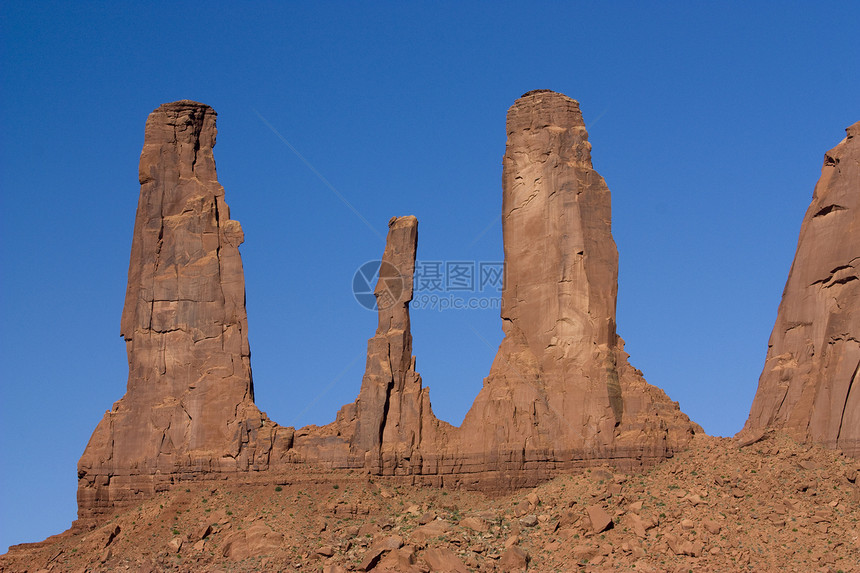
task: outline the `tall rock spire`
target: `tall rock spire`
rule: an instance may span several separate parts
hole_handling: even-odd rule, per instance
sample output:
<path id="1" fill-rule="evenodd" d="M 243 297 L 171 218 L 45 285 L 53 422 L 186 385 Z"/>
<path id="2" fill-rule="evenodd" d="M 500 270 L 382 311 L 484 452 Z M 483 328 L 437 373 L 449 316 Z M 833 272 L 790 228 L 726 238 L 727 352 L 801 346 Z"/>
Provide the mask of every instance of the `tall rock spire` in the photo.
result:
<path id="1" fill-rule="evenodd" d="M 796 255 L 789 274 L 770 340 L 765 364 L 747 422 L 739 437 L 753 439 L 769 428 L 784 430 L 800 440 L 817 442 L 855 457 L 860 456 L 860 382 L 857 377 L 860 366 L 860 121 L 847 128 L 847 137 L 825 155 L 821 176 L 814 190 L 812 201 L 802 222 Z"/>
<path id="2" fill-rule="evenodd" d="M 534 462 L 545 462 L 545 467 L 602 459 L 632 465 L 663 459 L 686 443 L 695 427 L 661 391 L 645 383 L 639 372 L 630 367 L 615 325 L 618 257 L 611 231 L 611 197 L 607 185 L 591 164 L 591 147 L 578 102 L 566 96 L 545 89 L 527 93 L 508 110 L 506 151 L 503 163 L 503 234 L 505 257 L 505 279 L 501 314 L 505 336 L 483 386 L 460 431 L 470 439 L 462 444 L 466 457 L 484 461 L 479 468 L 500 459 L 509 468 L 537 467 Z"/>
<path id="3" fill-rule="evenodd" d="M 244 237 L 239 221 L 231 221 L 222 186 L 218 183 L 212 149 L 216 138 L 215 111 L 204 104 L 184 100 L 159 106 L 147 119 L 139 172 L 141 188 L 133 235 L 127 291 L 120 329 L 126 343 L 129 366 L 128 390 L 99 423 L 79 463 L 79 506 L 82 517 L 156 488 L 159 475 L 242 470 L 252 465 L 248 443 L 261 424 L 261 414 L 254 405 L 242 264 L 238 248 Z"/>
<path id="4" fill-rule="evenodd" d="M 376 333 L 368 342 L 366 369 L 357 401 L 340 409 L 336 425 L 346 424 L 352 430 L 349 436 L 350 466 L 364 466 L 373 474 L 422 474 L 422 460 L 418 446 L 425 440 L 438 448 L 439 426 L 450 427 L 435 418 L 430 407 L 428 388 L 423 388 L 412 351 L 412 337 L 410 327 L 409 304 L 413 296 L 413 279 L 417 249 L 418 221 L 414 216 L 392 217 L 374 292 L 377 301 L 378 323 Z"/>

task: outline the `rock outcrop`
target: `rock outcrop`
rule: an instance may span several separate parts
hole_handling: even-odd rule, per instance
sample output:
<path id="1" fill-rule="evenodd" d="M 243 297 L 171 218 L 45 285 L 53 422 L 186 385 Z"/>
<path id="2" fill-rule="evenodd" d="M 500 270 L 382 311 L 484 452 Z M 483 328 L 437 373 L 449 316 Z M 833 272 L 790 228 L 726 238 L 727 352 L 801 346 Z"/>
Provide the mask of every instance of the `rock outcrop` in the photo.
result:
<path id="1" fill-rule="evenodd" d="M 238 246 L 244 241 L 240 222 L 231 220 L 217 176 L 212 150 L 216 138 L 215 113 L 210 107 L 188 100 L 160 106 L 148 117 L 139 171 L 141 187 L 133 237 L 127 290 L 120 331 L 126 342 L 129 366 L 127 392 L 100 421 L 79 462 L 79 516 L 86 517 L 141 496 L 146 497 L 178 476 L 251 469 L 260 461 L 254 459 L 257 433 L 264 425 L 264 417 L 254 405 L 245 304 L 244 277 Z"/>
<path id="2" fill-rule="evenodd" d="M 577 102 L 559 93 L 539 91 L 526 94 L 510 108 L 503 180 L 503 231 L 506 271 L 501 312 L 505 336 L 488 377 L 460 429 L 438 420 L 431 412 L 428 390 L 422 387 L 411 352 L 408 305 L 412 295 L 417 223 L 411 216 L 392 220 L 376 293 L 380 308 L 377 335 L 369 341 L 367 368 L 357 402 L 342 408 L 334 424 L 307 435 L 299 430 L 294 446 L 302 458 L 319 462 L 332 457 L 332 439 L 337 435 L 349 441 L 348 467 L 364 467 L 374 474 L 419 476 L 424 481 L 498 490 L 536 484 L 563 470 L 605 463 L 631 468 L 655 463 L 685 446 L 697 428 L 662 391 L 646 383 L 639 372 L 630 366 L 615 328 L 618 256 L 612 237 L 610 191 L 592 167 L 587 134 Z M 392 284 L 401 289 L 394 304 L 382 303 Z"/>
<path id="3" fill-rule="evenodd" d="M 348 427 L 349 467 L 364 467 L 374 474 L 414 475 L 423 473 L 420 445 L 425 443 L 438 450 L 447 440 L 447 431 L 451 426 L 439 421 L 432 413 L 428 389 L 422 387 L 421 378 L 416 371 L 416 361 L 412 353 L 409 307 L 413 294 L 413 278 L 416 258 L 418 221 L 414 216 L 392 217 L 374 293 L 377 301 L 378 325 L 375 336 L 368 341 L 367 361 L 359 395 L 355 403 L 342 407 L 334 424 Z"/>
<path id="4" fill-rule="evenodd" d="M 85 518 L 154 493 L 180 481 L 260 471 L 277 472 L 302 464 L 316 469 L 359 468 L 376 475 L 408 476 L 415 482 L 504 490 L 535 484 L 568 469 L 607 463 L 628 469 L 655 463 L 685 446 L 697 428 L 661 390 L 649 385 L 629 363 L 615 328 L 618 254 L 611 233 L 610 192 L 592 166 L 587 135 L 577 101 L 542 89 L 522 96 L 510 109 L 503 179 L 503 228 L 506 268 L 501 314 L 505 336 L 483 388 L 459 429 L 435 418 L 412 353 L 409 309 L 417 247 L 417 220 L 411 216 L 392 218 L 375 291 L 379 325 L 369 342 L 366 369 L 357 400 L 343 407 L 332 424 L 297 429 L 278 427 L 254 406 L 241 260 L 237 249 L 243 238 L 239 223 L 230 219 L 214 166 L 215 114 L 211 107 L 188 101 L 165 104 L 149 116 L 140 167 L 141 188 L 121 330 L 127 344 L 129 367 L 128 391 L 98 425 L 79 463 L 79 515 Z"/>
<path id="5" fill-rule="evenodd" d="M 802 222 L 796 255 L 791 268 L 770 340 L 765 364 L 747 422 L 739 437 L 745 440 L 754 439 L 769 429 L 785 431 L 800 440 L 817 442 L 855 457 L 860 456 L 860 383 L 857 378 L 860 367 L 860 121 L 847 129 L 847 137 L 825 155 L 821 176 L 814 190 L 812 202 Z"/>
<path id="6" fill-rule="evenodd" d="M 615 324 L 618 256 L 611 232 L 611 197 L 605 181 L 592 167 L 591 147 L 578 102 L 559 93 L 541 90 L 527 93 L 509 109 L 507 121 L 508 138 L 503 165 L 503 233 L 506 269 L 501 314 L 505 335 L 484 386 L 462 424 L 462 458 L 474 461 L 473 471 L 500 469 L 526 471 L 528 483 L 549 469 L 608 462 L 629 467 L 651 463 L 670 456 L 685 445 L 697 428 L 661 390 L 646 383 L 639 372 L 630 366 Z"/>

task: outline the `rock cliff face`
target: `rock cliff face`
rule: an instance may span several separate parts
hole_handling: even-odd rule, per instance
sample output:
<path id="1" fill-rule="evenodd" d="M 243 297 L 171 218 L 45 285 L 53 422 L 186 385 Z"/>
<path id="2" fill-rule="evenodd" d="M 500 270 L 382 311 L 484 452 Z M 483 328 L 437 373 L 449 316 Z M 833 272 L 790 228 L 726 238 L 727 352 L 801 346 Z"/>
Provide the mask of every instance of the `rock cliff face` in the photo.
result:
<path id="1" fill-rule="evenodd" d="M 486 471 L 496 466 L 539 474 L 543 469 L 611 462 L 627 467 L 651 463 L 671 455 L 687 443 L 696 427 L 660 389 L 646 384 L 640 373 L 629 365 L 615 325 L 618 255 L 611 233 L 611 195 L 602 177 L 591 167 L 591 147 L 578 103 L 562 94 L 541 90 L 525 94 L 509 109 L 507 121 L 508 138 L 503 165 L 503 234 L 506 266 L 501 315 L 505 335 L 484 386 L 463 422 L 463 457 L 476 462 L 474 469 Z"/>
<path id="2" fill-rule="evenodd" d="M 753 439 L 768 429 L 784 430 L 801 440 L 817 442 L 855 457 L 860 456 L 860 384 L 857 377 L 860 364 L 860 121 L 847 129 L 847 137 L 825 155 L 821 176 L 814 190 L 812 202 L 802 222 L 796 255 L 790 271 L 771 336 L 765 364 L 748 420 L 739 437 Z"/>
<path id="3" fill-rule="evenodd" d="M 147 496 L 175 476 L 252 469 L 259 460 L 254 459 L 257 433 L 263 426 L 263 417 L 254 404 L 245 306 L 244 277 L 238 246 L 244 241 L 240 223 L 230 219 L 223 188 L 218 184 L 212 150 L 216 137 L 215 112 L 210 107 L 186 100 L 160 106 L 147 119 L 139 172 L 141 187 L 133 237 L 127 290 L 120 331 L 126 342 L 129 366 L 127 392 L 101 420 L 78 463 L 80 517 L 90 516 L 140 495 Z"/>

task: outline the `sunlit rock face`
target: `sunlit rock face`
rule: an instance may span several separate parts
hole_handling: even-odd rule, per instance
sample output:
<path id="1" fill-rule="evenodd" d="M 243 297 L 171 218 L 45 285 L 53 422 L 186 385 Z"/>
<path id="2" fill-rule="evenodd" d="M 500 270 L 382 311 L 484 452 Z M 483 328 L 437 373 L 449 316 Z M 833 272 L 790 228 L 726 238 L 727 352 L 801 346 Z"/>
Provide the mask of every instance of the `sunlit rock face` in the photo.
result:
<path id="1" fill-rule="evenodd" d="M 812 202 L 802 222 L 796 255 L 790 271 L 771 336 L 765 364 L 747 423 L 739 436 L 745 439 L 753 439 L 769 429 L 784 430 L 800 440 L 817 442 L 855 457 L 860 456 L 860 385 L 857 378 L 860 365 L 860 121 L 847 129 L 847 137 L 825 155 L 821 176 L 814 190 Z"/>
<path id="2" fill-rule="evenodd" d="M 461 426 L 463 455 L 475 461 L 476 469 L 489 469 L 495 465 L 524 471 L 528 479 L 553 468 L 587 465 L 609 461 L 626 467 L 656 462 L 685 446 L 696 427 L 662 391 L 646 383 L 639 372 L 629 365 L 622 341 L 615 332 L 618 254 L 611 232 L 611 194 L 604 180 L 592 167 L 590 143 L 578 102 L 564 95 L 542 89 L 525 94 L 508 110 L 506 151 L 503 162 L 503 234 L 506 270 L 501 313 L 505 335 L 484 386 Z"/>
<path id="3" fill-rule="evenodd" d="M 127 392 L 100 421 L 79 463 L 79 505 L 81 518 L 109 509 L 114 504 L 149 495 L 172 476 L 228 471 L 244 471 L 255 467 L 255 449 L 247 447 L 264 424 L 254 403 L 247 329 L 243 268 L 238 248 L 244 239 L 240 222 L 231 220 L 222 186 L 218 183 L 212 149 L 216 139 L 215 111 L 205 105 L 187 100 L 161 105 L 147 120 L 139 170 L 141 188 L 133 235 L 126 298 L 121 320 L 121 333 L 126 342 L 129 366 Z"/>
<path id="4" fill-rule="evenodd" d="M 414 370 L 408 312 L 415 255 L 413 218 L 393 219 L 383 260 L 397 265 L 408 288 L 398 305 L 380 310 L 377 334 L 369 343 L 367 368 L 357 403 L 345 406 L 328 432 L 350 437 L 350 466 L 364 459 L 367 470 L 384 475 L 412 475 L 434 483 L 456 483 L 493 491 L 537 483 L 563 470 L 605 463 L 634 468 L 662 460 L 685 446 L 697 428 L 662 391 L 646 383 L 639 372 L 630 366 L 615 328 L 618 256 L 611 232 L 611 199 L 608 187 L 591 165 L 591 148 L 577 101 L 545 89 L 524 95 L 509 109 L 503 175 L 503 232 L 506 272 L 501 315 L 505 336 L 488 377 L 460 429 L 433 417 L 428 394 Z M 385 278 L 381 276 L 376 295 L 382 294 Z M 322 459 L 320 446 L 310 458 Z"/>

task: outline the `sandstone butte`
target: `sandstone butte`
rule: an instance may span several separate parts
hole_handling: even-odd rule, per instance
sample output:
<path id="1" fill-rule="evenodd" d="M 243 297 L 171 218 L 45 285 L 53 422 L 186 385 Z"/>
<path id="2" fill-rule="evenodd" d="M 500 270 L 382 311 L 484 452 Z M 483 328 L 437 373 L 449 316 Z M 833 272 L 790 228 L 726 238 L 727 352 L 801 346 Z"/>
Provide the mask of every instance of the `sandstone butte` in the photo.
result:
<path id="1" fill-rule="evenodd" d="M 412 353 L 409 307 L 417 245 L 417 220 L 411 216 L 391 219 L 377 288 L 378 327 L 368 344 L 366 369 L 357 400 L 341 408 L 332 424 L 295 429 L 278 426 L 255 407 L 244 301 L 244 277 L 238 248 L 244 237 L 239 223 L 231 220 L 214 165 L 215 111 L 201 103 L 182 101 L 162 105 L 148 117 L 140 168 L 141 185 L 121 330 L 127 345 L 129 372 L 127 392 L 100 421 L 79 463 L 79 517 L 90 518 L 150 496 L 183 481 L 276 473 L 281 468 L 361 469 L 375 475 L 399 476 L 412 482 L 500 491 L 535 485 L 565 471 L 608 463 L 625 470 L 643 467 L 675 455 L 700 431 L 659 388 L 649 385 L 629 363 L 615 325 L 618 255 L 611 233 L 611 198 L 607 185 L 591 164 L 591 147 L 578 103 L 562 94 L 540 89 L 520 97 L 508 111 L 503 176 L 503 234 L 506 268 L 501 315 L 505 335 L 489 374 L 460 428 L 435 418 Z"/>
<path id="2" fill-rule="evenodd" d="M 769 343 L 766 360 L 748 420 L 738 436 L 747 442 L 757 440 L 768 430 L 780 430 L 801 441 L 819 443 L 829 448 L 836 448 L 853 457 L 860 457 L 860 383 L 857 378 L 860 367 L 860 198 L 860 121 L 846 129 L 847 137 L 825 155 L 821 176 L 814 190 L 812 201 L 802 222 L 795 259 L 791 267 Z"/>

